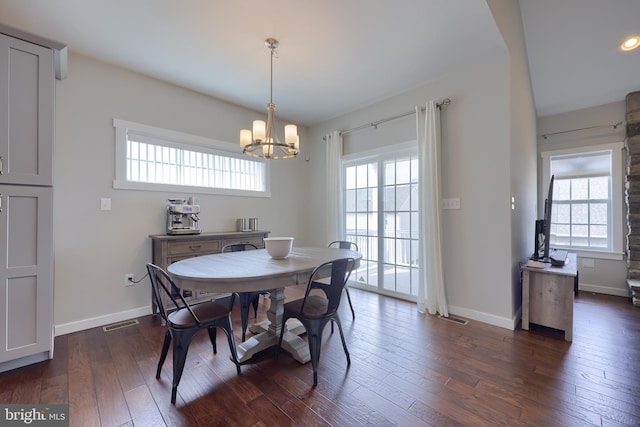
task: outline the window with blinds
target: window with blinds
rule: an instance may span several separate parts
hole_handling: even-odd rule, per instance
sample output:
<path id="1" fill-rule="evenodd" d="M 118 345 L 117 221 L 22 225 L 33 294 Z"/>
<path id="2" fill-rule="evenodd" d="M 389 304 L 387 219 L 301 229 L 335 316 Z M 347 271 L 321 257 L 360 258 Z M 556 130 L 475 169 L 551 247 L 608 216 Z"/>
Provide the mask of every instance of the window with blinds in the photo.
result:
<path id="1" fill-rule="evenodd" d="M 220 193 L 229 194 L 249 192 L 260 195 L 268 193 L 267 180 L 267 164 L 263 161 L 246 157 L 227 151 L 232 145 L 189 135 L 118 120 L 113 120 L 116 131 L 116 151 L 117 163 L 115 188 L 135 188 L 164 191 L 171 187 L 180 187 L 182 192 L 189 188 L 191 192 Z"/>
<path id="2" fill-rule="evenodd" d="M 571 152 L 553 152 L 543 153 L 544 166 L 549 176 L 554 175 L 554 183 L 550 237 L 551 247 L 575 250 L 614 252 L 621 251 L 619 231 L 621 200 L 619 187 L 621 178 L 620 148 L 605 148 L 607 149 L 575 150 Z"/>

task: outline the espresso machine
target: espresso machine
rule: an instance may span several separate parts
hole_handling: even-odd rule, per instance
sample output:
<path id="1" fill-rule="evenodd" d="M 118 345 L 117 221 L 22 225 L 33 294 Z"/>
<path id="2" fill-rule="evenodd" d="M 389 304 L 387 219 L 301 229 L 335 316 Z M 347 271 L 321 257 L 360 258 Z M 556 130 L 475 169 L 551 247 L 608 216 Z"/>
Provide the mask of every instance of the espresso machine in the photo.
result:
<path id="1" fill-rule="evenodd" d="M 183 200 L 173 199 L 169 199 L 170 204 L 167 207 L 167 235 L 201 234 L 201 230 L 198 225 L 200 209 L 200 206 L 195 204 L 188 204 Z"/>

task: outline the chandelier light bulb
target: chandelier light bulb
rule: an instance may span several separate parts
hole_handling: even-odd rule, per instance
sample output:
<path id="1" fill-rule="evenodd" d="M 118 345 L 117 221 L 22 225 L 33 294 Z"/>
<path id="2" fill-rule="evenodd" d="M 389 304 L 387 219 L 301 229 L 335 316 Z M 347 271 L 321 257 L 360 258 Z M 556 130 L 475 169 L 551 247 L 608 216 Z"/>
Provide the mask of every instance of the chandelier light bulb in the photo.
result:
<path id="1" fill-rule="evenodd" d="M 621 45 L 621 49 L 625 51 L 629 51 L 634 49 L 640 46 L 640 37 L 636 36 L 634 36 L 627 38 Z"/>

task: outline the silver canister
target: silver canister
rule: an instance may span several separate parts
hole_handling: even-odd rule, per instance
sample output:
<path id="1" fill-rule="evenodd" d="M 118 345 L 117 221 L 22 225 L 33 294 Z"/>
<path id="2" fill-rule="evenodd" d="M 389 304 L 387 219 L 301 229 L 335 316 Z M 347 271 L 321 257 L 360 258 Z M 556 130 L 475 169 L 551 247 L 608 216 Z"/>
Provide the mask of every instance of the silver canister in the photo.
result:
<path id="1" fill-rule="evenodd" d="M 237 220 L 237 231 L 243 232 L 250 231 L 251 231 L 250 226 L 250 222 L 248 218 L 240 218 L 238 219 Z"/>
<path id="2" fill-rule="evenodd" d="M 250 231 L 258 231 L 258 219 L 256 218 L 249 218 L 249 227 Z"/>

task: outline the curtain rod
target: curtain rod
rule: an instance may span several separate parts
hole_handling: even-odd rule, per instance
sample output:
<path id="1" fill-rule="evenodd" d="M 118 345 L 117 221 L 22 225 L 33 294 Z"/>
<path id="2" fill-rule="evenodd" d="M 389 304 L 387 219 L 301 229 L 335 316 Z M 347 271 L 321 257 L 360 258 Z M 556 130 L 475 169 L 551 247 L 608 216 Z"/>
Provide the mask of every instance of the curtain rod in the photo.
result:
<path id="1" fill-rule="evenodd" d="M 415 111 L 412 111 L 404 113 L 398 115 L 386 118 L 373 122 L 369 123 L 344 131 L 340 131 L 340 135 L 345 135 L 357 131 L 370 127 L 376 127 L 381 124 L 404 117 L 409 116 L 415 114 Z M 451 102 L 450 98 L 446 98 L 441 101 L 436 103 L 437 108 L 442 109 L 443 106 L 448 106 Z M 425 111 L 425 107 L 422 107 L 421 111 Z M 324 136 L 322 140 L 327 140 Z"/>
<path id="2" fill-rule="evenodd" d="M 623 124 L 623 121 L 616 122 L 618 123 L 607 125 L 599 125 L 581 128 L 562 131 L 555 132 L 551 133 L 548 133 L 540 135 L 544 140 L 548 139 L 548 137 L 555 135 L 568 133 L 580 131 L 589 130 L 599 128 L 606 128 L 610 127 L 614 129 L 615 130 L 619 126 Z"/>

